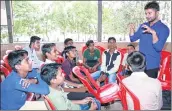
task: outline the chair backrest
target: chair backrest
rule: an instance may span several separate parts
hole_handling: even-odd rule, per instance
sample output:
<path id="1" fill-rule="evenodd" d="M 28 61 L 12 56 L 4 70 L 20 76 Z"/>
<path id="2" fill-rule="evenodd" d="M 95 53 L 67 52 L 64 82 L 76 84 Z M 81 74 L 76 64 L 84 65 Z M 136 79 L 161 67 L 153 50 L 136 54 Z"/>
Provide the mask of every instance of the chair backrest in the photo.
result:
<path id="1" fill-rule="evenodd" d="M 125 53 L 127 53 L 127 48 L 120 48 L 116 49 L 121 53 L 121 63 L 122 63 L 124 56 Z"/>
<path id="2" fill-rule="evenodd" d="M 97 90 L 99 90 L 100 87 L 98 86 L 96 82 L 92 77 L 89 71 L 88 72 L 88 68 L 87 70 L 84 66 L 78 66 L 80 70 L 80 71 L 84 72 L 85 76 L 88 78 L 91 83 L 96 89 Z"/>
<path id="3" fill-rule="evenodd" d="M 7 68 L 2 65 L 0 65 L 0 71 L 3 72 L 5 77 L 7 77 L 10 73 L 10 72 Z"/>
<path id="4" fill-rule="evenodd" d="M 119 68 L 117 73 L 120 73 L 121 72 L 123 67 L 122 63 L 124 58 L 124 54 L 127 53 L 127 49 L 125 48 L 121 48 L 123 49 L 119 48 L 117 49 L 121 54 L 121 59 Z"/>
<path id="5" fill-rule="evenodd" d="M 87 46 L 85 44 L 82 48 L 82 54 L 83 56 L 84 52 L 87 48 Z"/>
<path id="6" fill-rule="evenodd" d="M 94 89 L 93 88 L 89 82 L 88 81 L 87 77 L 82 74 L 81 71 L 83 71 L 85 73 L 89 73 L 87 69 L 85 70 L 83 66 L 75 66 L 72 70 L 75 75 L 79 78 L 84 85 L 85 86 L 86 86 L 89 92 L 93 94 L 96 98 L 100 98 L 98 97 L 97 96 L 97 91 Z M 87 70 L 87 71 L 86 72 L 86 70 Z"/>
<path id="7" fill-rule="evenodd" d="M 44 99 L 44 101 L 49 111 L 50 110 L 56 110 L 55 106 L 54 105 L 47 96 L 43 95 Z"/>
<path id="8" fill-rule="evenodd" d="M 55 59 L 56 63 L 58 63 L 62 64 L 63 63 L 65 59 L 61 56 L 58 56 L 56 60 Z"/>
<path id="9" fill-rule="evenodd" d="M 12 69 L 8 62 L 8 55 L 4 55 L 3 58 L 4 64 L 5 62 L 5 66 L 11 73 Z"/>
<path id="10" fill-rule="evenodd" d="M 23 49 L 23 47 L 19 45 L 16 45 L 14 46 L 15 50 L 19 50 Z"/>
<path id="11" fill-rule="evenodd" d="M 28 92 L 27 95 L 27 101 L 34 101 L 36 98 L 34 93 Z"/>
<path id="12" fill-rule="evenodd" d="M 159 79 L 165 81 L 171 81 L 171 73 L 170 75 L 171 71 L 171 53 L 166 51 L 162 51 L 161 54 L 160 70 L 160 72 L 158 78 Z"/>
<path id="13" fill-rule="evenodd" d="M 6 50 L 6 55 L 7 55 L 14 50 Z"/>
<path id="14" fill-rule="evenodd" d="M 0 62 L 0 65 L 5 65 L 5 63 L 2 59 Z"/>
<path id="15" fill-rule="evenodd" d="M 119 80 L 120 92 L 120 96 L 123 106 L 123 110 L 128 110 L 127 99 L 126 94 L 128 93 L 132 99 L 133 101 L 134 106 L 134 110 L 140 110 L 140 102 L 137 96 L 133 93 L 123 84 L 121 79 L 120 78 L 118 74 L 117 77 Z"/>

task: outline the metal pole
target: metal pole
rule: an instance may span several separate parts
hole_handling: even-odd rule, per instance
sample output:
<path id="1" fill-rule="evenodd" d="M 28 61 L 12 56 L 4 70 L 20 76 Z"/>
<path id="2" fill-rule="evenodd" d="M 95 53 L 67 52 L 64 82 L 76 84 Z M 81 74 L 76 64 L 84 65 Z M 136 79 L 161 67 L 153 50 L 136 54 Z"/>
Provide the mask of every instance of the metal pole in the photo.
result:
<path id="1" fill-rule="evenodd" d="M 101 42 L 102 38 L 102 0 L 98 0 L 98 42 Z"/>
<path id="2" fill-rule="evenodd" d="M 9 43 L 13 43 L 12 30 L 12 14 L 11 1 L 5 1 L 6 9 L 7 19 L 8 33 L 9 39 Z"/>

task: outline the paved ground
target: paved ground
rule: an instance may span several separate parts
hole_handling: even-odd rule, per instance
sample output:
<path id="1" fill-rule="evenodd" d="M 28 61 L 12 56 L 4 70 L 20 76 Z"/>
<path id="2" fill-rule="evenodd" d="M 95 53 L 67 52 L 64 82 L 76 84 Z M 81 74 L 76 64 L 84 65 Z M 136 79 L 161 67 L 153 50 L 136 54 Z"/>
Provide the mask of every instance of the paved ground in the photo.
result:
<path id="1" fill-rule="evenodd" d="M 117 101 L 112 104 L 107 106 L 103 106 L 102 105 L 101 110 L 122 110 L 122 105 L 120 101 Z"/>

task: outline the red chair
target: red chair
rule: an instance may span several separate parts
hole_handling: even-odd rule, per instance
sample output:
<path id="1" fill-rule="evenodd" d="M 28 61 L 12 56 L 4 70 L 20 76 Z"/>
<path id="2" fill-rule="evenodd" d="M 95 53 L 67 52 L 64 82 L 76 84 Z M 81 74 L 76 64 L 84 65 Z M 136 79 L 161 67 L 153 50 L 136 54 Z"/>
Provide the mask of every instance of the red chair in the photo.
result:
<path id="1" fill-rule="evenodd" d="M 2 59 L 0 62 L 0 65 L 5 65 L 5 63 Z"/>
<path id="2" fill-rule="evenodd" d="M 73 73 L 79 78 L 84 85 L 85 86 L 86 86 L 89 92 L 90 93 L 94 95 L 96 99 L 98 99 L 102 104 L 111 102 L 117 100 L 119 100 L 118 94 L 119 88 L 117 84 L 116 83 L 112 84 L 107 84 L 101 87 L 98 86 L 94 80 L 90 75 L 88 71 L 85 67 L 81 66 L 75 66 L 73 69 Z M 82 75 L 81 71 L 83 71 L 86 75 L 87 76 Z M 91 81 L 88 81 L 89 80 Z M 96 88 L 93 88 L 94 87 Z"/>
<path id="3" fill-rule="evenodd" d="M 62 64 L 64 62 L 64 58 L 61 56 L 57 56 L 59 57 L 55 60 L 56 62 L 57 63 Z"/>
<path id="4" fill-rule="evenodd" d="M 22 50 L 23 48 L 23 47 L 19 45 L 15 45 L 15 50 Z"/>
<path id="5" fill-rule="evenodd" d="M 162 51 L 161 54 L 160 70 L 159 73 L 158 78 L 160 81 L 162 85 L 162 89 L 165 90 L 171 90 L 171 53 L 166 51 Z"/>
<path id="6" fill-rule="evenodd" d="M 42 96 L 44 97 L 44 101 L 49 111 L 50 110 L 56 110 L 55 106 L 54 105 L 49 99 L 47 96 Z"/>
<path id="7" fill-rule="evenodd" d="M 35 94 L 30 92 L 28 92 L 27 95 L 27 101 L 35 101 L 36 99 Z"/>
<path id="8" fill-rule="evenodd" d="M 8 55 L 4 55 L 6 56 L 3 56 L 3 60 L 5 64 L 5 66 L 11 73 L 12 69 L 8 62 Z"/>
<path id="9" fill-rule="evenodd" d="M 14 50 L 6 50 L 6 55 L 7 55 Z"/>
<path id="10" fill-rule="evenodd" d="M 122 82 L 121 77 L 120 78 L 118 74 L 117 77 L 118 81 L 119 79 L 119 88 L 120 86 L 119 96 L 121 100 L 123 106 L 123 110 L 128 110 L 127 100 L 126 95 L 128 93 L 132 99 L 133 101 L 134 106 L 134 110 L 140 110 L 140 102 L 136 95 L 129 90 Z"/>
<path id="11" fill-rule="evenodd" d="M 7 68 L 2 65 L 0 65 L 0 71 L 5 74 L 4 75 L 6 78 L 10 73 L 10 72 Z"/>

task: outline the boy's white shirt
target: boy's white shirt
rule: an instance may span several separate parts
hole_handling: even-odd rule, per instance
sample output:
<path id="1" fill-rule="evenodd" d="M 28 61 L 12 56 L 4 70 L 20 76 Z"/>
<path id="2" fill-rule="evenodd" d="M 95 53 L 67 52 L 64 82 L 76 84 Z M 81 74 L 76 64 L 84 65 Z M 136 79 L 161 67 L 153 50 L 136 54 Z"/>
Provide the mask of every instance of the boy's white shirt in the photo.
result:
<path id="1" fill-rule="evenodd" d="M 115 73 L 118 71 L 121 61 L 121 53 L 119 51 L 115 50 L 114 53 L 115 53 L 119 52 L 120 54 L 120 56 L 119 54 L 114 62 L 113 60 L 114 67 L 112 68 L 108 71 L 107 72 L 107 68 L 109 66 L 111 62 L 112 54 L 110 58 L 109 65 L 107 67 L 106 65 L 106 56 L 104 52 L 103 52 L 102 56 L 102 60 L 101 71 L 103 71 L 110 74 Z M 109 51 L 109 49 L 105 50 L 108 51 Z"/>
<path id="2" fill-rule="evenodd" d="M 25 47 L 24 50 L 26 50 L 28 53 L 29 60 L 33 61 L 32 62 L 32 68 L 40 68 L 42 64 L 43 64 L 45 63 L 37 58 L 39 57 L 37 57 L 35 49 L 32 50 L 30 47 Z"/>

